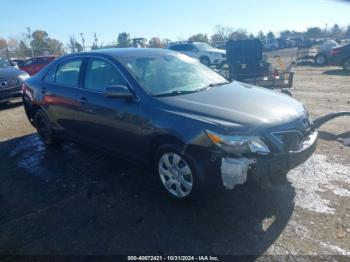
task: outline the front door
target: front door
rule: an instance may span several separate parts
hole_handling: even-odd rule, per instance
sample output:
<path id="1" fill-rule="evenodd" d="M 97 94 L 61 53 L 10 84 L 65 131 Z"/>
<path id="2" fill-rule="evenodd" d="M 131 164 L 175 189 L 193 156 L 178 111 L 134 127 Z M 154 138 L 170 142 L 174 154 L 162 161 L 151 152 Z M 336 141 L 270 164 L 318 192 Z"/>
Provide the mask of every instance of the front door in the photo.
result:
<path id="1" fill-rule="evenodd" d="M 78 119 L 81 130 L 80 134 L 83 139 L 99 146 L 133 157 L 137 157 L 138 147 L 138 139 L 140 123 L 139 112 L 139 101 L 135 100 L 127 100 L 123 98 L 109 98 L 104 95 L 107 87 L 115 85 L 128 85 L 118 69 L 109 61 L 98 58 L 89 58 L 86 65 L 84 80 L 84 87 L 78 91 L 78 102 L 80 103 L 78 115 Z"/>

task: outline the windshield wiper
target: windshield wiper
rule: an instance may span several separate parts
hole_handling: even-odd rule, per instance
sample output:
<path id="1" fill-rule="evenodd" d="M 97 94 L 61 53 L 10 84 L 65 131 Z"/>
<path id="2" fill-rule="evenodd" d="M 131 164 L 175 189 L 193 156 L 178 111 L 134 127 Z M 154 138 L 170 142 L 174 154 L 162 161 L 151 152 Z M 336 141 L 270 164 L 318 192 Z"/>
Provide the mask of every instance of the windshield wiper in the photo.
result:
<path id="1" fill-rule="evenodd" d="M 198 91 L 196 90 L 176 90 L 171 92 L 165 93 L 164 93 L 153 95 L 156 97 L 169 96 L 173 96 L 180 95 L 193 93 Z"/>
<path id="2" fill-rule="evenodd" d="M 226 84 L 228 84 L 228 82 L 219 82 L 217 83 L 212 83 L 207 86 L 200 88 L 192 90 L 175 90 L 171 92 L 163 93 L 154 95 L 155 97 L 172 96 L 187 94 L 198 92 L 206 90 L 209 90 L 210 88 Z"/>
<path id="3" fill-rule="evenodd" d="M 214 87 L 224 85 L 230 83 L 228 82 L 216 82 L 218 83 L 213 83 L 209 84 L 209 87 Z"/>

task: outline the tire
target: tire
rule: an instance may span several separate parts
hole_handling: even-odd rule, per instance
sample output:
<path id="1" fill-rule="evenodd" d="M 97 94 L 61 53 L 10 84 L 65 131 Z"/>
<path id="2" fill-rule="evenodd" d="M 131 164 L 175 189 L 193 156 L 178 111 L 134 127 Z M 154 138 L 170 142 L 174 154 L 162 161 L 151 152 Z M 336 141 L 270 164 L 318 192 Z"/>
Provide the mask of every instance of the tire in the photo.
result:
<path id="1" fill-rule="evenodd" d="M 49 119 L 43 110 L 39 109 L 35 112 L 34 119 L 34 123 L 38 134 L 40 139 L 45 145 L 46 146 L 50 147 L 51 146 L 56 146 L 60 144 L 61 142 L 54 133 L 51 127 L 51 123 Z"/>
<path id="2" fill-rule="evenodd" d="M 319 66 L 323 66 L 327 64 L 327 59 L 326 55 L 322 54 L 318 54 L 317 56 L 316 54 L 315 60 L 315 64 Z"/>
<path id="3" fill-rule="evenodd" d="M 191 156 L 185 155 L 181 153 L 181 147 L 176 144 L 165 144 L 160 146 L 156 152 L 154 160 L 154 169 L 157 176 L 158 176 L 162 186 L 167 195 L 174 199 L 182 201 L 195 198 L 199 195 L 200 183 L 195 168 L 194 160 Z"/>
<path id="4" fill-rule="evenodd" d="M 201 63 L 207 66 L 210 66 L 211 62 L 210 64 L 210 61 L 208 57 L 201 57 L 200 60 Z"/>
<path id="5" fill-rule="evenodd" d="M 343 64 L 343 68 L 344 70 L 349 72 L 350 70 L 350 58 L 349 58 L 345 60 Z"/>

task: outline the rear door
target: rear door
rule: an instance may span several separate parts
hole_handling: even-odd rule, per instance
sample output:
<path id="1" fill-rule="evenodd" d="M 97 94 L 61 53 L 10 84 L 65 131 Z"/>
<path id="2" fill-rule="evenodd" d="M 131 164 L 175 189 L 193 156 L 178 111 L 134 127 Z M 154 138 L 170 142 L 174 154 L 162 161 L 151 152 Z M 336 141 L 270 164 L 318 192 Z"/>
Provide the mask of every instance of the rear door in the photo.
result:
<path id="1" fill-rule="evenodd" d="M 41 91 L 43 95 L 43 100 L 45 104 L 45 108 L 48 112 L 50 119 L 54 124 L 54 128 L 58 131 L 62 131 L 71 136 L 78 136 L 77 110 L 78 110 L 77 96 L 78 88 L 81 84 L 81 73 L 83 62 L 83 58 L 73 58 L 62 61 L 59 65 L 52 67 L 44 78 L 41 84 Z"/>
<path id="2" fill-rule="evenodd" d="M 135 99 L 131 101 L 123 98 L 107 98 L 105 95 L 106 87 L 116 85 L 123 85 L 128 86 L 127 82 L 118 69 L 111 61 L 96 57 L 90 57 L 86 63 L 84 81 L 84 87 L 78 91 L 78 100 L 80 104 L 78 116 L 81 131 L 80 134 L 83 139 L 89 142 L 116 152 L 121 153 L 130 157 L 137 157 L 138 147 L 137 139 L 138 139 L 139 128 L 141 119 L 139 117 L 139 101 Z"/>

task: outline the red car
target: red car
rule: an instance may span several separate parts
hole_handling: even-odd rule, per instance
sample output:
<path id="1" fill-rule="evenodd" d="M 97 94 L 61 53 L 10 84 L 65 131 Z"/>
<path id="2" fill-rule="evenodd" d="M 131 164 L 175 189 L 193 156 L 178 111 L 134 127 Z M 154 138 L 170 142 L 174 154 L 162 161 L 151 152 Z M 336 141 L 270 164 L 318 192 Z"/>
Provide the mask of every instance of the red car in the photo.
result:
<path id="1" fill-rule="evenodd" d="M 34 75 L 47 65 L 57 58 L 57 56 L 52 56 L 54 55 L 50 56 L 42 56 L 31 58 L 22 63 L 23 64 L 18 64 L 18 67 L 22 70 L 26 72 L 30 75 Z"/>

